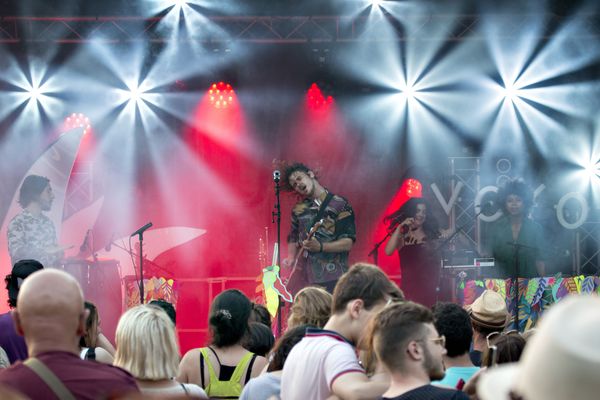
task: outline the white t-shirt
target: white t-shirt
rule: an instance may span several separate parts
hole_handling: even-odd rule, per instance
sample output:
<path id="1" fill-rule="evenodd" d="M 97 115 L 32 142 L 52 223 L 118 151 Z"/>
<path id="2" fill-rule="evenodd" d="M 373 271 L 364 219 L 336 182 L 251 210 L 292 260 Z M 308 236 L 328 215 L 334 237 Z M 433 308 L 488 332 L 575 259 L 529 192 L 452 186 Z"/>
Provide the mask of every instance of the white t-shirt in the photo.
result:
<path id="1" fill-rule="evenodd" d="M 354 348 L 344 337 L 333 331 L 309 328 L 304 338 L 292 349 L 285 362 L 281 380 L 281 400 L 326 399 L 332 395 L 331 388 L 335 379 L 344 374 L 351 372 L 365 372 L 360 365 Z"/>

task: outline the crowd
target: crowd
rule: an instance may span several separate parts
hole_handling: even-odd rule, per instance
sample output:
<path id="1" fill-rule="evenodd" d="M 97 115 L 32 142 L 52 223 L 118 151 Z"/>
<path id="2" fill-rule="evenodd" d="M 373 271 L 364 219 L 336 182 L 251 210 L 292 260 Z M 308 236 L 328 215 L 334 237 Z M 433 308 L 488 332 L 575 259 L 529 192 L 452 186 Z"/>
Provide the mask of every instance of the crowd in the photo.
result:
<path id="1" fill-rule="evenodd" d="M 101 319 L 95 306 L 85 301 L 78 283 L 73 277 L 57 269 L 46 269 L 36 260 L 22 260 L 16 264 L 6 281 L 11 311 L 0 316 L 0 399 L 81 399 L 200 398 L 257 400 L 332 399 L 373 399 L 404 400 L 437 399 L 528 400 L 597 399 L 600 389 L 600 299 L 596 296 L 571 296 L 546 311 L 539 326 L 529 332 L 504 331 L 510 318 L 505 301 L 497 292 L 487 290 L 467 309 L 453 303 L 438 303 L 430 308 L 404 298 L 402 291 L 377 266 L 361 263 L 353 266 L 340 278 L 331 294 L 322 288 L 310 286 L 299 291 L 289 312 L 285 332 L 275 341 L 268 311 L 238 290 L 226 290 L 213 299 L 209 314 L 210 344 L 191 350 L 181 357 L 176 334 L 176 313 L 172 305 L 162 300 L 134 307 L 122 314 L 117 327 L 114 347 L 101 332 Z"/>

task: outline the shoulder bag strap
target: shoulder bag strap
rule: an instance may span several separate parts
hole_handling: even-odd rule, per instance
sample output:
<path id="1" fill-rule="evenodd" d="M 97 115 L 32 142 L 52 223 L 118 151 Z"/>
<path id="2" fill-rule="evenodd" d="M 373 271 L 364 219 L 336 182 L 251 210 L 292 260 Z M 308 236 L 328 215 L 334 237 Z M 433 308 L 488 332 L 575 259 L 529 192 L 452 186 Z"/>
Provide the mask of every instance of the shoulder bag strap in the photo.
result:
<path id="1" fill-rule="evenodd" d="M 42 379 L 60 400 L 75 400 L 74 396 L 52 371 L 42 362 L 38 359 L 34 357 L 30 357 L 22 363 L 29 368 Z"/>

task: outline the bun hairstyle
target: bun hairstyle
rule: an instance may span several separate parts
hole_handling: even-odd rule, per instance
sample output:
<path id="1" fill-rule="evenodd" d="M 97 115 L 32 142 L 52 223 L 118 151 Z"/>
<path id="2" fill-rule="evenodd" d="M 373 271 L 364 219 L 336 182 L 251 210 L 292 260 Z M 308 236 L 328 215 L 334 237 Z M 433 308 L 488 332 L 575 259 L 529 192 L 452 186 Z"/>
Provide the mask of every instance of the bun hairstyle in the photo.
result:
<path id="1" fill-rule="evenodd" d="M 212 335 L 212 340 L 211 344 L 217 347 L 224 347 L 234 345 L 240 343 L 248 331 L 248 321 L 252 308 L 252 304 L 248 298 L 240 291 L 236 289 L 230 289 L 219 294 L 212 302 L 209 318 L 209 325 Z"/>

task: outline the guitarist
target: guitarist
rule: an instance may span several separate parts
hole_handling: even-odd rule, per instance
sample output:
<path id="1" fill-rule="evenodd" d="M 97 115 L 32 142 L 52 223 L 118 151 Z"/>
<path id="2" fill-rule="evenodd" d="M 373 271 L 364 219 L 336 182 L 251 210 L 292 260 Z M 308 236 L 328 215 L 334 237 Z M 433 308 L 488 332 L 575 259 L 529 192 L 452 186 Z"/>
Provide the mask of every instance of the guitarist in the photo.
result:
<path id="1" fill-rule="evenodd" d="M 293 163 L 284 167 L 282 179 L 284 190 L 297 193 L 302 199 L 294 206 L 291 215 L 291 230 L 288 236 L 288 259 L 284 260 L 284 265 L 291 269 L 291 275 L 288 283 L 290 291 L 294 294 L 299 290 L 308 285 L 316 285 L 325 287 L 327 291 L 332 292 L 340 276 L 348 270 L 348 256 L 356 238 L 355 219 L 353 209 L 346 199 L 330 192 L 320 184 L 313 170 L 301 163 Z M 319 220 L 323 220 L 323 224 L 314 231 L 312 237 L 307 238 L 312 228 Z M 298 261 L 295 270 L 293 264 L 299 251 L 303 253 L 298 256 Z"/>

